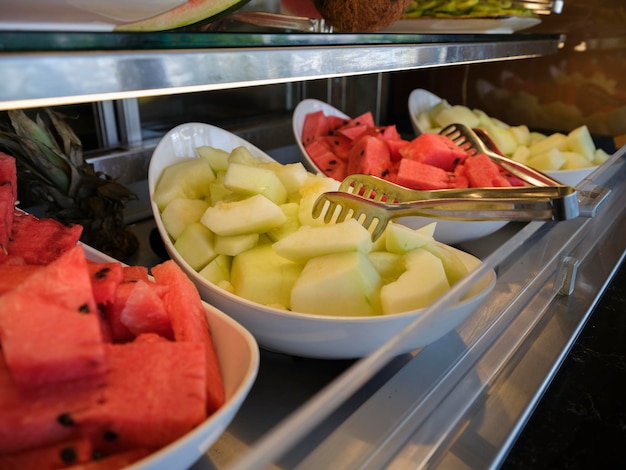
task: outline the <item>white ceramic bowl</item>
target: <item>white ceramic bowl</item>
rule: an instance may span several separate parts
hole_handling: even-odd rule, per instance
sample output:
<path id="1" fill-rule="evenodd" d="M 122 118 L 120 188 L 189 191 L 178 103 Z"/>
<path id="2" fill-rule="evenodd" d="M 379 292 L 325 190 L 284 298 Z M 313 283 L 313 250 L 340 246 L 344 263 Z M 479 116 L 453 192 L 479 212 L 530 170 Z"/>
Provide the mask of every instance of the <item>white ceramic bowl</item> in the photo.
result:
<path id="1" fill-rule="evenodd" d="M 306 357 L 333 359 L 345 359 L 362 357 L 372 352 L 391 338 L 421 314 L 423 310 L 393 315 L 370 317 L 340 317 L 305 314 L 268 307 L 239 297 L 216 286 L 204 279 L 187 264 L 177 252 L 165 230 L 156 204 L 152 201 L 152 208 L 157 227 L 168 252 L 196 285 L 203 299 L 231 316 L 251 332 L 262 347 L 279 352 Z M 239 137 L 219 128 L 204 124 L 191 123 L 181 125 L 173 129 L 164 137 L 155 150 L 151 160 L 148 178 L 151 196 L 159 176 L 165 167 L 181 159 L 195 156 L 194 149 L 201 145 L 208 145 L 228 151 L 244 144 L 253 154 L 262 159 L 273 160 L 269 156 Z M 416 335 L 406 352 L 429 344 L 456 327 L 470 314 L 474 311 L 495 283 L 495 273 L 491 272 L 474 285 L 463 300 L 447 311 L 436 313 L 426 327 Z M 469 268 L 479 265 L 480 260 L 466 253 L 457 251 Z"/>
<path id="2" fill-rule="evenodd" d="M 420 113 L 430 108 L 438 103 L 442 98 L 424 89 L 415 89 L 410 93 L 408 101 L 408 108 L 412 126 L 416 136 L 424 132 L 420 126 L 417 117 Z M 568 170 L 546 171 L 545 173 L 549 176 L 564 184 L 571 186 L 577 186 L 581 181 L 592 173 L 598 167 L 594 167 L 572 170 Z"/>
<path id="3" fill-rule="evenodd" d="M 130 468 L 146 470 L 159 469 L 186 469 L 192 466 L 211 446 L 222 434 L 235 416 L 249 392 L 257 376 L 259 365 L 259 349 L 254 337 L 244 328 L 229 316 L 205 302 L 204 307 L 210 327 L 220 366 L 225 390 L 226 401 L 222 407 L 191 431 L 164 448 L 133 464 Z M 110 262 L 115 260 L 88 246 L 83 245 L 88 259 L 99 262 Z"/>
<path id="4" fill-rule="evenodd" d="M 437 220 L 435 238 L 442 243 L 454 245 L 466 241 L 486 236 L 498 230 L 508 223 L 504 221 L 463 221 Z M 307 99 L 300 102 L 296 107 L 293 114 L 292 125 L 294 136 L 301 153 L 303 163 L 311 172 L 320 173 L 322 172 L 311 159 L 302 145 L 301 138 L 305 115 L 321 110 L 327 115 L 334 115 L 346 118 L 350 118 L 342 112 L 327 103 L 313 99 Z M 425 217 L 404 217 L 397 221 L 411 228 L 416 229 L 432 223 L 434 219 Z M 436 96 L 433 105 L 440 100 Z"/>

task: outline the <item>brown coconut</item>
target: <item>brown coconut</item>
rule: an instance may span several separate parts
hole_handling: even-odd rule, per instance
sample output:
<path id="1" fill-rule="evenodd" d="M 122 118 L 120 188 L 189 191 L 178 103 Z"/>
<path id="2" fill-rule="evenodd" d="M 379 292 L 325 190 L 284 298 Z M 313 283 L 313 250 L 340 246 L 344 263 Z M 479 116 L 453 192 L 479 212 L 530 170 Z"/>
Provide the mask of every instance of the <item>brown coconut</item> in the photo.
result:
<path id="1" fill-rule="evenodd" d="M 322 17 L 339 32 L 375 32 L 386 28 L 400 19 L 410 4 L 412 0 L 313 0 L 316 7 Z"/>

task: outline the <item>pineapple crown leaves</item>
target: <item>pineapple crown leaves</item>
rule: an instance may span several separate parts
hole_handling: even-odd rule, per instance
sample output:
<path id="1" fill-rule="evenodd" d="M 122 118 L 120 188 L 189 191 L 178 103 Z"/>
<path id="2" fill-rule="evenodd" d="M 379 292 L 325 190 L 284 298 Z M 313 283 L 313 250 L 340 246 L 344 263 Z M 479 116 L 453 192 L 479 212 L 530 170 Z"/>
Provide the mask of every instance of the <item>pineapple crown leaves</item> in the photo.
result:
<path id="1" fill-rule="evenodd" d="M 71 201 L 77 201 L 90 195 L 95 195 L 108 201 L 109 205 L 122 207 L 128 200 L 135 199 L 136 195 L 115 180 L 100 172 L 96 172 L 92 166 L 84 161 L 81 142 L 72 129 L 65 121 L 67 117 L 46 107 L 45 111 L 50 122 L 51 128 L 39 114 L 34 122 L 21 110 L 8 111 L 13 130 L 0 131 L 0 145 L 4 146 L 22 165 L 39 195 L 50 202 L 54 200 L 61 209 L 68 209 Z"/>

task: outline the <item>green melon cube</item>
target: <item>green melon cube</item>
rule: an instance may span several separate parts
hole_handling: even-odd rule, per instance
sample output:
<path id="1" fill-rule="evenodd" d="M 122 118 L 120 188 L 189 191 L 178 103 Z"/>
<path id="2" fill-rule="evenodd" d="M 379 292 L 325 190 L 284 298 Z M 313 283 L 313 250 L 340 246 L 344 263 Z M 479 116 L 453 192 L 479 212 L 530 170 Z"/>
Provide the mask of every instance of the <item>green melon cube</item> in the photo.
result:
<path id="1" fill-rule="evenodd" d="M 286 221 L 286 217 L 280 207 L 262 195 L 256 195 L 242 200 L 229 202 L 221 201 L 206 210 L 200 221 L 216 234 L 224 236 L 238 235 L 248 233 L 261 233 L 281 225 Z"/>
<path id="2" fill-rule="evenodd" d="M 234 149 L 230 152 L 229 159 L 229 165 L 233 163 L 237 163 L 254 166 L 260 164 L 261 160 L 257 158 L 244 146 L 239 146 Z"/>
<path id="3" fill-rule="evenodd" d="M 529 148 L 530 154 L 533 155 L 545 154 L 553 149 L 562 150 L 567 146 L 567 136 L 561 133 L 554 133 L 542 139 L 540 139 L 530 145 Z"/>
<path id="4" fill-rule="evenodd" d="M 468 274 L 468 269 L 461 259 L 451 248 L 444 244 L 434 241 L 424 245 L 423 248 L 441 260 L 449 285 L 453 285 L 466 275 Z"/>
<path id="5" fill-rule="evenodd" d="M 281 256 L 294 261 L 303 262 L 311 258 L 339 252 L 356 251 L 368 253 L 372 248 L 371 234 L 358 222 L 354 219 L 349 219 L 341 223 L 318 226 L 302 226 L 297 230 L 274 243 L 274 250 Z"/>
<path id="6" fill-rule="evenodd" d="M 260 194 L 266 197 L 276 204 L 282 204 L 286 202 L 287 198 L 287 192 L 284 186 L 275 172 L 270 169 L 259 166 L 254 166 L 238 163 L 230 163 L 224 177 L 224 186 L 232 191 L 239 192 L 249 195 Z"/>
<path id="7" fill-rule="evenodd" d="M 156 184 L 152 198 L 161 211 L 173 200 L 178 198 L 197 199 L 202 199 L 209 194 L 209 186 L 215 179 L 215 174 L 206 161 L 198 158 L 189 158 L 166 167 L 161 174 Z"/>
<path id="8" fill-rule="evenodd" d="M 199 271 L 200 276 L 212 283 L 218 285 L 225 282 L 230 283 L 230 273 L 232 257 L 224 255 L 218 255 L 212 260 L 206 266 Z"/>
<path id="9" fill-rule="evenodd" d="M 566 160 L 561 151 L 556 148 L 552 148 L 544 153 L 531 154 L 527 160 L 527 164 L 532 167 L 541 171 L 555 171 L 561 169 Z"/>
<path id="10" fill-rule="evenodd" d="M 209 146 L 201 146 L 196 148 L 196 152 L 200 158 L 204 159 L 208 162 L 212 169 L 216 173 L 222 171 L 226 171 L 228 167 L 230 153 L 224 150 Z"/>
<path id="11" fill-rule="evenodd" d="M 251 233 L 249 234 L 245 234 L 229 236 L 225 236 L 215 235 L 214 240 L 214 248 L 216 253 L 222 255 L 234 256 L 240 253 L 256 246 L 259 240 L 259 233 Z"/>
<path id="12" fill-rule="evenodd" d="M 188 225 L 179 236 L 173 246 L 181 256 L 195 271 L 199 271 L 217 256 L 213 244 L 213 233 L 205 226 L 199 222 L 195 222 Z"/>
<path id="13" fill-rule="evenodd" d="M 280 207 L 286 217 L 286 221 L 281 225 L 266 232 L 267 235 L 271 240 L 273 242 L 277 241 L 294 232 L 300 228 L 301 224 L 298 216 L 299 212 L 299 203 L 291 202 L 280 205 Z"/>
<path id="14" fill-rule="evenodd" d="M 280 256 L 273 250 L 271 244 L 263 244 L 241 253 L 234 257 L 232 262 L 230 279 L 236 295 L 261 304 L 271 306 L 288 309 L 290 308 L 290 299 L 292 287 L 298 278 L 303 267 L 301 264 L 295 263 Z"/>
<path id="15" fill-rule="evenodd" d="M 451 124 L 456 123 L 464 124 L 472 128 L 478 127 L 480 120 L 472 110 L 464 106 L 458 105 L 454 105 L 441 110 L 435 117 L 435 121 L 441 128 Z"/>
<path id="16" fill-rule="evenodd" d="M 596 147 L 589 130 L 587 126 L 583 125 L 573 130 L 567 135 L 566 144 L 568 149 L 583 156 L 590 162 L 593 160 Z"/>
<path id="17" fill-rule="evenodd" d="M 193 222 L 198 222 L 205 211 L 209 207 L 209 203 L 201 199 L 194 199 L 178 198 L 171 201 L 165 208 L 161 214 L 162 221 L 165 228 L 169 235 L 175 240 L 178 238 L 187 225 Z"/>
<path id="18" fill-rule="evenodd" d="M 560 169 L 563 170 L 569 170 L 580 169 L 589 167 L 593 165 L 592 161 L 587 158 L 579 153 L 575 152 L 563 151 L 562 154 L 565 159 L 565 161 Z"/>
<path id="19" fill-rule="evenodd" d="M 413 250 L 433 241 L 433 237 L 435 224 L 429 224 L 416 230 L 407 227 L 398 223 L 389 223 L 385 231 L 386 241 L 386 250 L 392 253 L 403 254 L 409 251 Z"/>
<path id="20" fill-rule="evenodd" d="M 398 254 L 385 251 L 371 251 L 367 256 L 372 265 L 379 274 L 384 284 L 397 280 L 400 275 L 406 270 L 405 260 L 403 255 Z"/>
<path id="21" fill-rule="evenodd" d="M 610 158 L 610 156 L 607 152 L 600 148 L 597 148 L 595 152 L 594 153 L 593 165 L 599 165 L 603 163 Z"/>
<path id="22" fill-rule="evenodd" d="M 380 299 L 384 315 L 410 311 L 426 307 L 446 292 L 450 287 L 442 262 L 439 258 L 426 250 L 418 248 L 405 254 L 407 269 L 396 281 L 386 284 L 381 288 Z"/>
<path id="23" fill-rule="evenodd" d="M 504 128 L 495 124 L 485 128 L 489 136 L 493 141 L 497 148 L 505 155 L 512 155 L 518 145 L 516 138 L 509 128 Z"/>
<path id="24" fill-rule="evenodd" d="M 291 307 L 292 311 L 322 315 L 353 316 L 367 316 L 380 314 L 379 292 L 381 281 L 379 274 L 364 254 L 356 251 L 331 254 L 310 259 L 305 266 L 293 287 L 291 294 Z"/>

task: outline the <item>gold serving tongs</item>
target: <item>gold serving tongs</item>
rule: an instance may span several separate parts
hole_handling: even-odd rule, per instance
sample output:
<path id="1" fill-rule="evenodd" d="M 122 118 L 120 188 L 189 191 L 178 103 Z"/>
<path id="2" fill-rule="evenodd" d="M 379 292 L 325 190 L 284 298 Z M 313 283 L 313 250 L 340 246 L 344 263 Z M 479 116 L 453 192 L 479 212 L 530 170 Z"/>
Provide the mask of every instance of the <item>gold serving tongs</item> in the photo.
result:
<path id="1" fill-rule="evenodd" d="M 468 221 L 491 220 L 523 221 L 542 220 L 559 221 L 579 217 L 578 197 L 576 189 L 561 183 L 538 171 L 500 155 L 489 148 L 471 128 L 458 124 L 454 124 L 441 131 L 470 154 L 485 153 L 508 171 L 529 184 L 525 186 L 501 188 L 468 188 L 425 191 L 411 190 L 369 175 L 349 175 L 342 183 L 338 191 L 324 193 L 315 202 L 312 213 L 315 218 L 323 215 L 325 223 L 342 221 L 353 217 L 372 232 L 372 239 L 376 240 L 383 232 L 388 222 L 399 217 L 420 216 L 443 219 Z"/>

